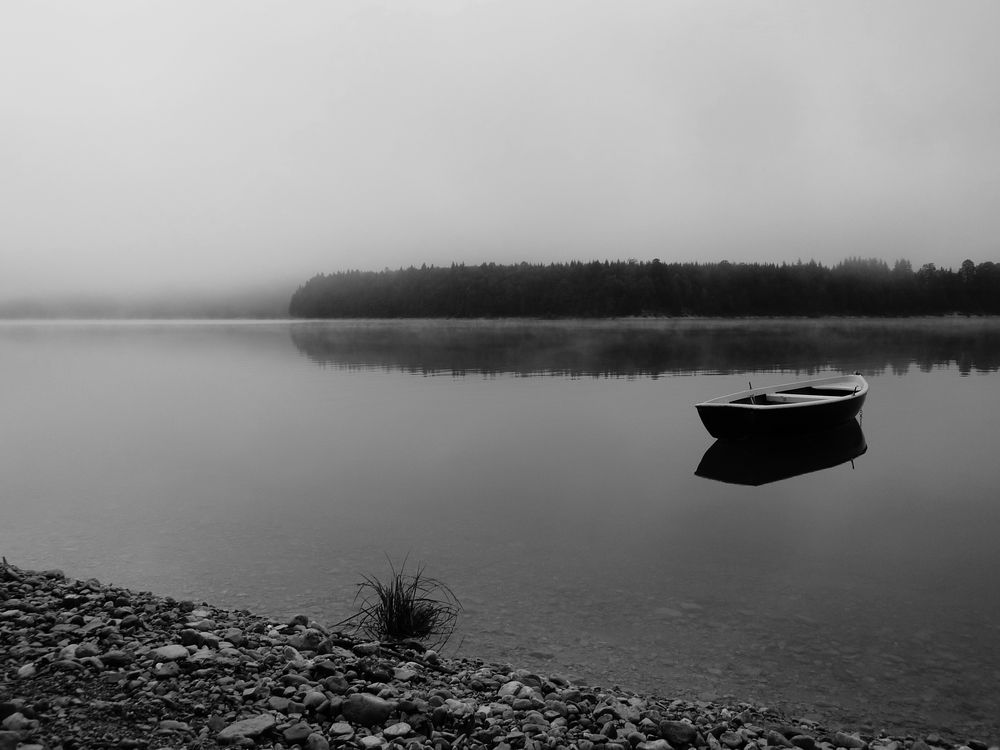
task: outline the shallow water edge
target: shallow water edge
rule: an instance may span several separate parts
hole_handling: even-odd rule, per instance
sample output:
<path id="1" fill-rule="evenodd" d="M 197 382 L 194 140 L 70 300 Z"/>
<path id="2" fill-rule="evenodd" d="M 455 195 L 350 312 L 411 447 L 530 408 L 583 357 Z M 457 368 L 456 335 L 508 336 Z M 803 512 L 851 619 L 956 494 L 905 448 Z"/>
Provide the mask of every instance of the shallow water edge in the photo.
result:
<path id="1" fill-rule="evenodd" d="M 4 680 L 0 685 L 1 746 L 80 747 L 96 744 L 143 748 L 152 745 L 277 747 L 282 743 L 319 750 L 335 747 L 377 750 L 390 746 L 410 749 L 454 750 L 488 748 L 538 750 L 730 750 L 774 748 L 884 750 L 988 750 L 990 744 L 978 738 L 957 738 L 931 728 L 917 735 L 864 734 L 744 703 L 724 705 L 571 684 L 565 678 L 472 659 L 449 659 L 411 643 L 363 642 L 299 615 L 281 623 L 241 610 L 234 611 L 66 577 L 60 570 L 26 572 L 4 561 L 0 570 L 0 639 Z"/>

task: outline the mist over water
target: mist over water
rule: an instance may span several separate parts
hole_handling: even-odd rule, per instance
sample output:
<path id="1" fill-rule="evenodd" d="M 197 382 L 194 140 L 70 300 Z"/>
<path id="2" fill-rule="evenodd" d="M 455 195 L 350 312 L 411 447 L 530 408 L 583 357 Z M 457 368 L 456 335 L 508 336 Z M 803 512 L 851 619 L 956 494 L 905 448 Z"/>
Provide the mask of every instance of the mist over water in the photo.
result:
<path id="1" fill-rule="evenodd" d="M 998 569 L 995 436 L 1000 425 L 996 320 L 929 321 L 679 321 L 512 323 L 504 322 L 0 323 L 4 426 L 0 434 L 0 548 L 13 563 L 27 567 L 62 567 L 68 574 L 285 617 L 302 611 L 331 624 L 351 613 L 355 582 L 408 555 L 451 586 L 466 606 L 452 647 L 457 653 L 665 695 L 758 702 L 857 728 L 942 731 L 988 739 L 1000 736 L 993 695 L 1000 676 L 1000 609 L 992 573 Z M 755 487 L 694 475 L 714 443 L 699 423 L 693 403 L 745 387 L 860 369 L 872 386 L 858 429 L 866 450 L 822 468 Z"/>
<path id="2" fill-rule="evenodd" d="M 410 320 L 328 321 L 299 324 L 290 329 L 292 340 L 303 354 L 320 364 L 343 368 L 378 367 L 421 373 L 622 376 L 658 376 L 676 374 L 782 370 L 808 374 L 827 367 L 862 368 L 866 373 L 905 372 L 912 365 L 924 370 L 943 365 L 956 365 L 961 373 L 996 371 L 1000 366 L 1000 327 L 992 318 L 952 318 L 856 319 L 661 319 L 538 321 L 499 320 L 442 321 Z"/>

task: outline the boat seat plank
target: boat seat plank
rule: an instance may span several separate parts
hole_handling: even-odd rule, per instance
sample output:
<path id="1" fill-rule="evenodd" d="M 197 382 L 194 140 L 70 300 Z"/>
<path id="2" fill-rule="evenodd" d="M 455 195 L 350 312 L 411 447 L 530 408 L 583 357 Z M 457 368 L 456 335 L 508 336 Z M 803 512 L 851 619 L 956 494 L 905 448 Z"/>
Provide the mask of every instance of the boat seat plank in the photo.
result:
<path id="1" fill-rule="evenodd" d="M 801 403 L 834 400 L 839 397 L 834 396 L 799 394 L 785 394 L 779 393 L 777 394 L 767 394 L 766 398 L 768 402 L 779 403 Z"/>

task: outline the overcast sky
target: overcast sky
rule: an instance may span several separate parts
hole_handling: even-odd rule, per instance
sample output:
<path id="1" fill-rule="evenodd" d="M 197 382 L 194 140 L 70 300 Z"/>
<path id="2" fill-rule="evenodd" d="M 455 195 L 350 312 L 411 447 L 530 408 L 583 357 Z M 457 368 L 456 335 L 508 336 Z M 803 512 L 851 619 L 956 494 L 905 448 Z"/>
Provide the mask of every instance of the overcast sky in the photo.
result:
<path id="1" fill-rule="evenodd" d="M 810 2 L 570 0 L 306 0 L 266 2 L 259 0 L 4 0 L 0 5 L 0 295 L 10 297 L 57 292 L 248 284 L 274 279 L 301 281 L 318 272 L 431 264 L 609 259 L 788 261 L 815 259 L 830 265 L 855 254 L 957 267 L 963 259 L 1000 260 L 1000 2 L 900 0 Z"/>

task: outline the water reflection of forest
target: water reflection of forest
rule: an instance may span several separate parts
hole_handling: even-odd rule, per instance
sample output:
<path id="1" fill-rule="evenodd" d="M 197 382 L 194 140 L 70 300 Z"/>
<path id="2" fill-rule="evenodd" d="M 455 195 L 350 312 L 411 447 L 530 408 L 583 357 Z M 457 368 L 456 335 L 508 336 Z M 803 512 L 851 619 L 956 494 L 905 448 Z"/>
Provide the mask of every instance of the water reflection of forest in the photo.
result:
<path id="1" fill-rule="evenodd" d="M 996 371 L 1000 366 L 1000 318 L 964 318 L 952 317 L 925 319 L 648 319 L 601 321 L 437 321 L 388 320 L 308 322 L 291 326 L 291 337 L 298 350 L 318 364 L 346 369 L 361 368 L 389 369 L 424 374 L 554 374 L 580 376 L 632 377 L 699 372 L 792 371 L 807 374 L 825 369 L 858 370 L 868 374 L 954 366 L 963 374 Z"/>

